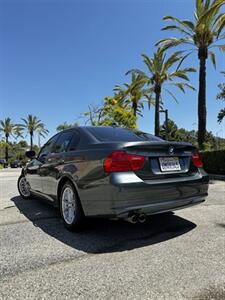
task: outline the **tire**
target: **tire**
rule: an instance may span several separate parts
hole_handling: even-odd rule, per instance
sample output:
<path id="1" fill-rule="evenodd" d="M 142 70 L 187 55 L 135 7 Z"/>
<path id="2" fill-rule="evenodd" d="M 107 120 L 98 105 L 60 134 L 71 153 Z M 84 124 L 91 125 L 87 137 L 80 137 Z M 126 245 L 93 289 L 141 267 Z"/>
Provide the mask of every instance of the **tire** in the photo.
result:
<path id="1" fill-rule="evenodd" d="M 82 228 L 82 227 L 84 220 L 84 216 L 83 212 L 78 196 L 74 187 L 72 183 L 68 181 L 63 186 L 60 193 L 60 197 L 59 201 L 60 207 L 60 211 L 63 222 L 66 228 L 71 231 L 76 231 Z"/>
<path id="2" fill-rule="evenodd" d="M 30 187 L 29 184 L 26 180 L 26 177 L 24 175 L 20 175 L 20 177 L 19 177 L 17 182 L 17 186 L 20 196 L 24 199 L 29 199 L 33 196 L 32 195 L 30 191 Z"/>

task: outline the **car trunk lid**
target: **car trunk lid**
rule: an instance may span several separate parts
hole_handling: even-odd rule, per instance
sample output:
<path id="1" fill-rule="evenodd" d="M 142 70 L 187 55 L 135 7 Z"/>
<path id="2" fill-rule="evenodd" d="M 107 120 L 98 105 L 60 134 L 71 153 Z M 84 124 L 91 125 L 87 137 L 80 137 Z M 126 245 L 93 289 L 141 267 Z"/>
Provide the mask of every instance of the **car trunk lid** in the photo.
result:
<path id="1" fill-rule="evenodd" d="M 196 148 L 192 145 L 188 143 L 172 142 L 163 141 L 157 142 L 140 142 L 126 143 L 123 147 L 124 150 L 129 153 L 146 156 L 146 160 L 143 168 L 135 172 L 141 179 L 145 180 L 162 178 L 162 179 L 174 177 L 186 176 L 190 176 L 197 172 L 197 168 L 193 167 L 191 163 L 191 157 L 194 152 L 196 152 Z"/>

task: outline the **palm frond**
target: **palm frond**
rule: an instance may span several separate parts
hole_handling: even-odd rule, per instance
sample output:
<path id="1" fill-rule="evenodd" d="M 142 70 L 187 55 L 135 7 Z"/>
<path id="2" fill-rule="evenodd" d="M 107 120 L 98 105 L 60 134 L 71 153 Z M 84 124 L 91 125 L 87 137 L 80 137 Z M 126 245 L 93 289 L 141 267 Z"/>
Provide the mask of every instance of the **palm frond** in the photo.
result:
<path id="1" fill-rule="evenodd" d="M 169 38 L 163 39 L 159 41 L 154 45 L 159 46 L 161 46 L 164 51 L 170 48 L 178 46 L 182 44 L 188 44 L 192 45 L 194 44 L 192 39 L 188 38 L 178 38 L 172 37 L 174 38 Z"/>
<path id="2" fill-rule="evenodd" d="M 221 35 L 222 30 L 225 28 L 225 13 L 221 13 L 216 19 L 214 23 L 216 27 L 217 33 L 217 37 L 218 39 Z"/>
<path id="3" fill-rule="evenodd" d="M 194 25 L 191 21 L 187 20 L 181 20 L 178 18 L 171 16 L 166 16 L 162 19 L 165 20 L 174 21 L 181 25 L 190 31 L 191 34 L 194 29 Z"/>
<path id="4" fill-rule="evenodd" d="M 204 10 L 204 2 L 201 0 L 196 0 L 196 14 L 198 18 L 201 16 Z"/>
<path id="5" fill-rule="evenodd" d="M 174 25 L 169 25 L 167 26 L 166 26 L 161 29 L 162 31 L 169 30 L 176 30 L 180 32 L 189 36 L 192 36 L 190 32 L 186 31 L 186 30 L 181 28 L 181 27 Z"/>
<path id="6" fill-rule="evenodd" d="M 183 56 L 180 61 L 176 69 L 177 70 L 179 70 L 181 66 L 185 59 L 193 53 L 193 51 L 190 51 L 190 52 Z"/>
<path id="7" fill-rule="evenodd" d="M 193 68 L 187 68 L 183 69 L 180 69 L 173 72 L 169 75 L 169 77 L 170 79 L 176 77 L 181 78 L 187 81 L 189 81 L 189 79 L 186 73 L 191 72 L 195 72 L 197 71 Z"/>
<path id="8" fill-rule="evenodd" d="M 172 92 L 165 88 L 165 90 L 172 98 L 177 104 L 178 102 L 178 100 Z"/>
<path id="9" fill-rule="evenodd" d="M 177 51 L 175 52 L 165 61 L 163 70 L 165 71 L 169 69 L 172 65 L 181 60 L 182 57 L 180 56 L 182 53 L 182 51 Z"/>
<path id="10" fill-rule="evenodd" d="M 210 51 L 209 52 L 209 56 L 214 67 L 216 70 L 216 57 L 214 52 Z"/>
<path id="11" fill-rule="evenodd" d="M 147 66 L 149 71 L 152 73 L 154 72 L 154 64 L 153 60 L 148 57 L 148 56 L 144 54 L 140 55 L 143 57 L 143 60 L 146 65 Z"/>
<path id="12" fill-rule="evenodd" d="M 188 88 L 194 91 L 196 90 L 193 86 L 187 83 L 179 82 L 174 82 L 176 83 L 171 83 L 171 85 L 175 86 L 180 89 L 184 94 L 185 92 L 185 88 Z"/>
<path id="13" fill-rule="evenodd" d="M 220 8 L 225 4 L 224 0 L 217 0 L 213 2 L 209 8 L 204 10 L 203 13 L 200 9 L 201 13 L 200 15 L 199 13 L 199 17 L 197 22 L 197 26 L 200 26 L 202 24 L 209 23 L 205 21 L 209 21 L 209 20 L 213 22 L 214 20 L 214 16 L 216 16 L 219 11 Z M 202 1 L 200 0 L 195 0 L 200 2 Z"/>
<path id="14" fill-rule="evenodd" d="M 124 74 L 127 75 L 134 73 L 139 74 L 145 76 L 145 73 L 142 71 L 138 69 L 132 69 L 128 71 Z"/>

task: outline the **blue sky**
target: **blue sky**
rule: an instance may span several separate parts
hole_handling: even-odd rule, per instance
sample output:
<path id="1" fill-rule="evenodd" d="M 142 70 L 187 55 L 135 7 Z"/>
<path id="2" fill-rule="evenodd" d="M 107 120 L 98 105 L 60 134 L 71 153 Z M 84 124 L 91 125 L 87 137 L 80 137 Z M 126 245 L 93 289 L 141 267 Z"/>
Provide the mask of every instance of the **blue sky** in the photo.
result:
<path id="1" fill-rule="evenodd" d="M 126 71 L 132 68 L 144 68 L 141 57 L 141 52 L 150 55 L 155 51 L 154 43 L 163 37 L 174 34 L 163 32 L 159 30 L 166 24 L 161 20 L 164 15 L 174 15 L 182 18 L 193 19 L 194 0 L 68 0 L 0 0 L 0 119 L 10 116 L 14 122 L 18 122 L 29 113 L 37 115 L 46 125 L 52 135 L 57 125 L 65 121 L 70 122 L 78 120 L 82 124 L 84 119 L 79 119 L 81 114 L 87 110 L 88 105 L 101 103 L 104 97 L 112 95 L 114 85 L 129 82 L 129 77 L 125 75 Z M 208 109 L 207 128 L 220 136 L 225 136 L 224 124 L 218 125 L 216 120 L 217 113 L 225 104 L 216 100 L 216 95 L 218 91 L 217 84 L 225 80 L 219 71 L 225 70 L 225 55 L 218 51 L 218 66 L 216 72 L 208 61 L 207 66 L 207 105 Z M 190 129 L 197 129 L 197 92 L 187 91 L 185 95 L 178 91 L 174 91 L 180 103 L 176 104 L 168 95 L 164 95 L 165 108 L 169 109 L 169 117 L 175 121 L 179 127 Z M 153 132 L 154 110 L 149 111 L 147 105 L 143 113 L 144 117 L 138 119 L 138 127 L 144 131 Z M 198 62 L 196 52 L 184 65 L 198 68 Z M 198 75 L 194 73 L 191 77 L 191 84 L 198 88 Z"/>

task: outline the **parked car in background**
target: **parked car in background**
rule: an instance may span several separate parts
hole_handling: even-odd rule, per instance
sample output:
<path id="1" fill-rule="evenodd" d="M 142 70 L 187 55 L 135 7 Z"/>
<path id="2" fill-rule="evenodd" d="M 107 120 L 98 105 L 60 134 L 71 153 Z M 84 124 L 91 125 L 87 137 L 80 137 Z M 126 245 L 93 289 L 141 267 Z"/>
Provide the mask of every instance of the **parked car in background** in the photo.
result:
<path id="1" fill-rule="evenodd" d="M 5 159 L 0 159 L 0 165 L 4 168 L 6 168 L 8 165 Z"/>
<path id="2" fill-rule="evenodd" d="M 209 178 L 204 170 L 203 165 L 196 148 L 188 143 L 165 141 L 148 133 L 115 127 L 77 127 L 60 132 L 52 137 L 42 148 L 37 156 L 33 150 L 25 153 L 31 160 L 23 169 L 18 181 L 18 189 L 21 196 L 26 199 L 34 195 L 39 195 L 53 202 L 55 206 L 59 207 L 65 226 L 70 230 L 79 228 L 85 217 L 101 217 L 125 219 L 133 223 L 144 222 L 149 215 L 168 212 L 198 204 L 204 201 L 207 195 Z"/>
<path id="3" fill-rule="evenodd" d="M 21 162 L 18 160 L 16 160 L 12 162 L 11 161 L 10 166 L 12 168 L 21 168 L 22 166 Z"/>

